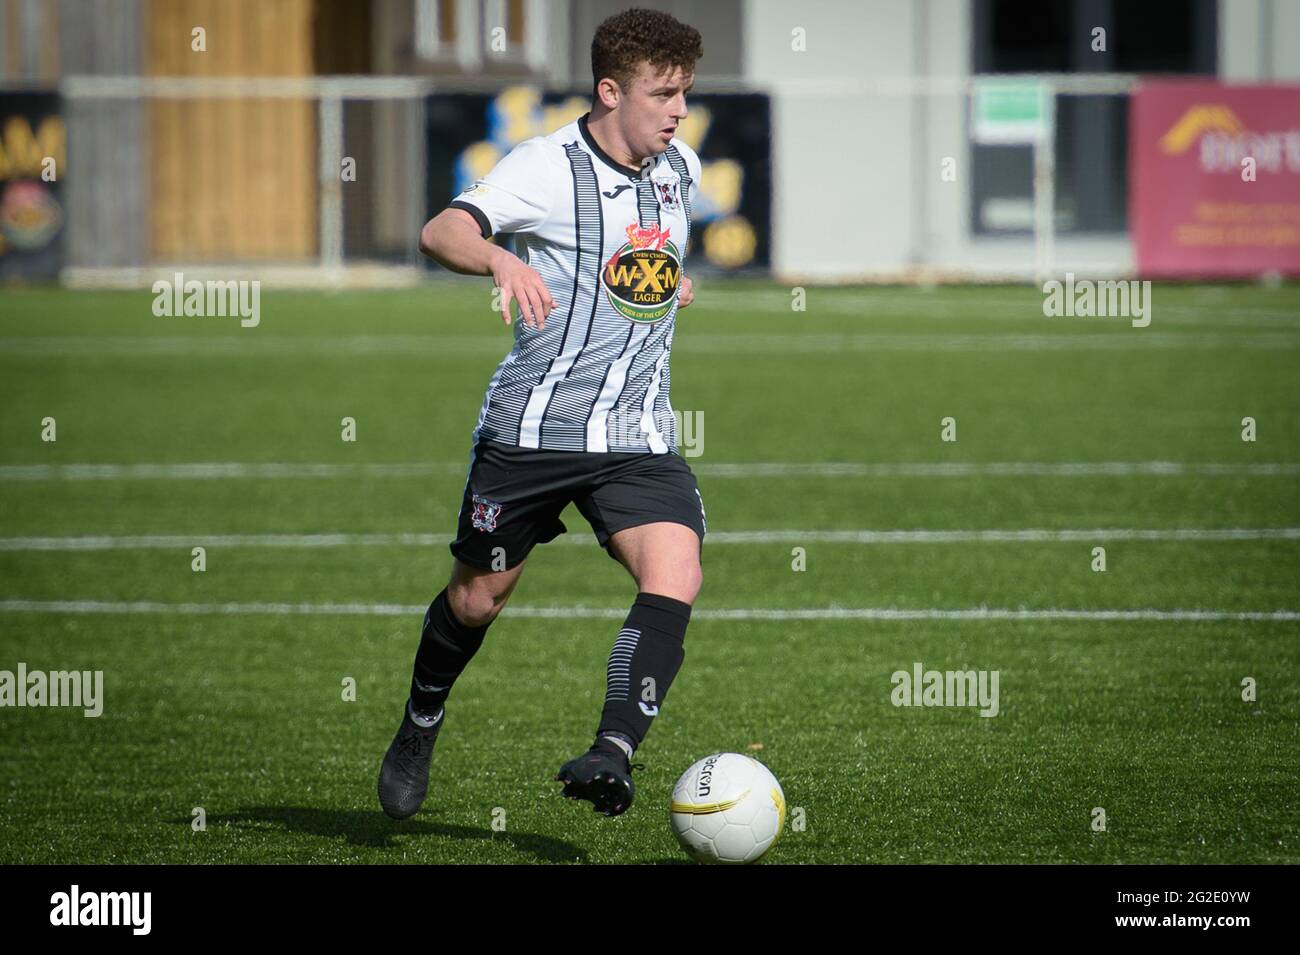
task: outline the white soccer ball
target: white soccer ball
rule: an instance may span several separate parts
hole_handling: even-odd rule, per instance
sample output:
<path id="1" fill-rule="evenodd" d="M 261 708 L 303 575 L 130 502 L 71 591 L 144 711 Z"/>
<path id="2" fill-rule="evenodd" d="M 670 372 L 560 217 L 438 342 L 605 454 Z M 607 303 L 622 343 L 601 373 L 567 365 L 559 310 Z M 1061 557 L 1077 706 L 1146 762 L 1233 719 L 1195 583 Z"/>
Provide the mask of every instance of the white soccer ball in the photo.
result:
<path id="1" fill-rule="evenodd" d="M 779 782 L 765 766 L 751 757 L 734 753 L 715 753 L 696 762 L 684 772 L 675 785 L 670 810 L 673 831 L 689 856 L 702 863 L 751 863 L 763 856 L 780 835 L 785 819 L 785 798 Z"/>

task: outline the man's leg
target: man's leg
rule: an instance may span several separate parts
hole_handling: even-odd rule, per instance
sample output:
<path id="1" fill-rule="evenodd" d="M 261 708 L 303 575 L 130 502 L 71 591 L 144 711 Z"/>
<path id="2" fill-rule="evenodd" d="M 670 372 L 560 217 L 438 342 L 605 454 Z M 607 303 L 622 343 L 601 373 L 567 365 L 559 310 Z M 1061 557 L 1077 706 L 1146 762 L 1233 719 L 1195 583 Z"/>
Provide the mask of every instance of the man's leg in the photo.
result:
<path id="1" fill-rule="evenodd" d="M 609 737 L 624 744 L 628 757 L 642 743 L 684 658 L 684 638 L 693 603 L 701 588 L 700 539 L 693 528 L 674 522 L 657 522 L 619 530 L 609 538 L 610 552 L 630 571 L 639 591 L 611 653 L 607 668 L 607 692 L 597 737 Z"/>
<path id="2" fill-rule="evenodd" d="M 611 552 L 628 569 L 640 591 L 661 594 L 692 605 L 701 588 L 700 537 L 694 529 L 681 523 L 669 522 L 655 522 L 627 528 L 612 534 L 608 543 Z"/>
<path id="3" fill-rule="evenodd" d="M 587 753 L 564 764 L 555 779 L 565 783 L 564 796 L 592 801 L 595 811 L 617 816 L 630 806 L 636 790 L 630 777 L 632 755 L 643 740 L 684 658 L 683 641 L 692 605 L 701 587 L 700 536 L 692 527 L 672 522 L 657 522 L 625 528 L 608 537 L 609 551 L 630 571 L 639 591 L 609 658 L 607 670 L 607 693 L 595 742 Z"/>
<path id="4" fill-rule="evenodd" d="M 382 808 L 392 818 L 405 819 L 417 812 L 427 793 L 429 766 L 434 745 L 444 723 L 444 705 L 451 689 L 481 645 L 489 625 L 504 606 L 521 575 L 525 561 L 508 570 L 497 571 L 483 570 L 455 560 L 449 584 L 434 598 L 425 617 L 413 669 L 410 694 L 402 722 L 381 766 L 378 788 Z"/>
<path id="5" fill-rule="evenodd" d="M 508 570 L 488 571 L 454 560 L 452 575 L 446 587 L 434 599 L 426 613 L 412 675 L 410 702 L 417 722 L 437 718 L 452 686 L 480 647 L 488 627 L 504 606 L 517 583 L 526 561 Z"/>

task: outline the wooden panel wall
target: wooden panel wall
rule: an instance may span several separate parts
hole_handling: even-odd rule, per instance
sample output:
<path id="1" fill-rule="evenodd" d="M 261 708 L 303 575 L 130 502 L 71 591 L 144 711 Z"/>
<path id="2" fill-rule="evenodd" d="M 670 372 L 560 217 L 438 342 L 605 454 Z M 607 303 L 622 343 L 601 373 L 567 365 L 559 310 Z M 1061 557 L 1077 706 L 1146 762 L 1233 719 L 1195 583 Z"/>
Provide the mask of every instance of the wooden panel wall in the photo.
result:
<path id="1" fill-rule="evenodd" d="M 316 101 L 307 99 L 152 99 L 149 122 L 152 188 L 151 225 L 152 252 L 157 261 L 293 261 L 313 258 L 317 253 L 317 201 L 318 191 Z M 145 73 L 156 76 L 310 76 L 313 72 L 313 0 L 147 0 Z M 206 29 L 206 52 L 192 51 L 192 29 Z"/>

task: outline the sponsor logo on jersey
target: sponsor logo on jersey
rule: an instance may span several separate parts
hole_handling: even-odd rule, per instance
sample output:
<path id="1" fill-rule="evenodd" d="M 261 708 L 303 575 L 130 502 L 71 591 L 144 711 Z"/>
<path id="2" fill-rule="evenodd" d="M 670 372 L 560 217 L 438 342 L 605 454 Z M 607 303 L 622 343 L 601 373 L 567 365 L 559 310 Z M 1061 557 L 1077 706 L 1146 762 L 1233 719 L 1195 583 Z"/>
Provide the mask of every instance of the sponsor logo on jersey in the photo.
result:
<path id="1" fill-rule="evenodd" d="M 611 191 L 601 193 L 608 198 L 615 198 L 623 192 L 632 188 L 632 186 L 625 184 L 615 186 Z"/>
<path id="2" fill-rule="evenodd" d="M 681 258 L 679 250 L 670 240 L 670 230 L 663 230 L 654 225 L 643 228 L 634 223 L 626 228 L 627 241 L 605 264 L 601 271 L 601 278 L 611 305 L 621 314 L 633 321 L 655 322 L 667 315 L 675 303 L 681 274 Z"/>
<path id="3" fill-rule="evenodd" d="M 472 499 L 473 506 L 472 517 L 473 527 L 481 531 L 488 532 L 495 531 L 497 524 L 497 519 L 503 506 L 499 503 L 491 501 L 477 494 L 473 494 Z"/>

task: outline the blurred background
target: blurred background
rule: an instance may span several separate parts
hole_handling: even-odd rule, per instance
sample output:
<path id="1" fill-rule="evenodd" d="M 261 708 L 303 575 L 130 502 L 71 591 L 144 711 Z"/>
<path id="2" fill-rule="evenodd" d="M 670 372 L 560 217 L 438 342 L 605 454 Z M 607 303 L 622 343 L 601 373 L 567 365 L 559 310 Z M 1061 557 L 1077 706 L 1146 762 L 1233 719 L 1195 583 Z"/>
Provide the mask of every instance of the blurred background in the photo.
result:
<path id="1" fill-rule="evenodd" d="M 1058 274 L 1236 277 L 1300 273 L 1300 3 L 1278 0 L 851 0 L 644 2 L 698 26 L 706 47 L 682 136 L 704 159 L 701 241 L 692 253 L 692 268 L 813 282 L 999 280 Z M 613 0 L 0 0 L 0 277 L 88 286 L 147 286 L 154 275 L 218 267 L 286 286 L 418 284 L 438 270 L 415 249 L 420 225 L 521 139 L 550 132 L 588 109 L 590 36 L 601 19 L 631 4 Z M 1245 158 L 1256 160 L 1255 179 L 1242 178 Z"/>

